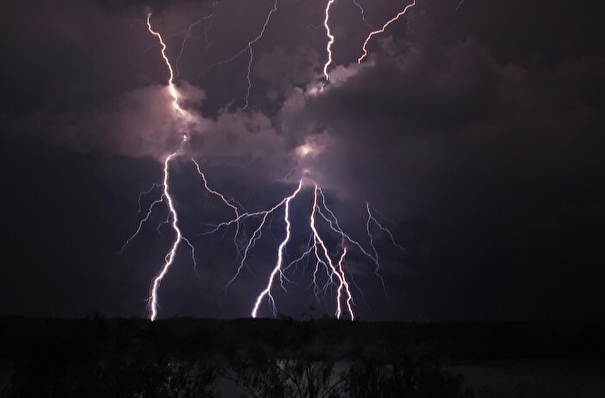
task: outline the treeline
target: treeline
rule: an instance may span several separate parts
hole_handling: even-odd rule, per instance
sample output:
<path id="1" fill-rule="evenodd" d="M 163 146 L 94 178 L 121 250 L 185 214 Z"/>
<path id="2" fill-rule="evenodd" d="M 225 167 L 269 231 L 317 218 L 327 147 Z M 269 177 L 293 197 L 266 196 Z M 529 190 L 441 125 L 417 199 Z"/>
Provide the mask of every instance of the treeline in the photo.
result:
<path id="1" fill-rule="evenodd" d="M 198 349 L 213 348 L 225 351 L 260 344 L 277 351 L 288 350 L 292 347 L 303 347 L 309 352 L 329 350 L 329 355 L 335 358 L 348 356 L 355 346 L 387 346 L 395 352 L 415 355 L 445 357 L 456 360 L 486 359 L 490 360 L 536 358 L 586 359 L 605 359 L 605 322 L 461 322 L 427 323 L 340 321 L 328 319 L 301 321 L 289 319 L 251 319 L 229 320 L 174 318 L 153 322 L 141 318 L 109 319 L 98 314 L 84 319 L 70 320 L 15 317 L 0 317 L 0 357 L 19 357 L 38 347 L 49 346 L 77 346 L 92 348 L 100 346 L 109 349 L 122 349 L 126 347 L 152 346 L 164 349 L 188 347 Z"/>
<path id="2" fill-rule="evenodd" d="M 355 322 L 328 320 L 295 321 L 290 319 L 272 320 L 243 319 L 230 321 L 175 318 L 155 322 L 139 319 L 109 319 L 96 315 L 83 320 L 35 319 L 12 317 L 0 318 L 0 361 L 5 374 L 1 375 L 0 396 L 7 397 L 209 397 L 220 396 L 273 397 L 439 397 L 465 398 L 473 396 L 461 379 L 452 376 L 441 367 L 442 360 L 549 358 L 605 358 L 605 345 L 602 341 L 605 324 L 564 322 L 550 323 L 459 323 L 417 324 L 394 322 Z"/>

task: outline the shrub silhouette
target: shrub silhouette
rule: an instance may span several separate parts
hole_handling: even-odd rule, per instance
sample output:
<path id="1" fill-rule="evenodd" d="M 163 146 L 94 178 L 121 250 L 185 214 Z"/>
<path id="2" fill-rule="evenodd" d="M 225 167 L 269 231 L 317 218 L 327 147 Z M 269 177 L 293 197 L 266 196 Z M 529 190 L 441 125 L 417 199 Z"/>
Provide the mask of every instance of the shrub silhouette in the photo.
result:
<path id="1" fill-rule="evenodd" d="M 219 338 L 188 320 L 152 323 L 136 320 L 109 321 L 97 316 L 83 321 L 53 321 L 40 323 L 39 332 L 31 333 L 11 355 L 15 365 L 9 387 L 0 393 L 3 398 L 58 397 L 122 398 L 143 397 L 214 397 L 220 395 L 216 388 L 239 387 L 242 396 L 256 398 L 387 398 L 391 397 L 406 398 L 472 398 L 472 393 L 463 388 L 461 379 L 453 377 L 439 366 L 437 361 L 429 359 L 426 352 L 417 350 L 414 358 L 403 354 L 409 351 L 392 343 L 392 339 L 356 334 L 364 325 L 353 325 L 336 322 L 316 321 L 299 324 L 289 320 L 277 321 L 215 323 L 216 333 L 222 333 Z M 230 380 L 234 385 L 216 383 L 219 378 Z"/>
<path id="2" fill-rule="evenodd" d="M 233 382 L 243 390 L 248 397 L 259 398 L 287 397 L 292 398 L 331 398 L 340 397 L 338 388 L 341 382 L 332 379 L 334 361 L 311 357 L 307 357 L 300 352 L 295 355 L 290 354 L 286 357 L 282 357 L 271 351 L 257 348 L 251 351 L 239 352 L 231 362 L 227 375 Z"/>
<path id="3" fill-rule="evenodd" d="M 377 358 L 358 360 L 353 363 L 345 378 L 348 396 L 358 398 L 471 398 L 475 395 L 469 390 L 463 388 L 462 378 L 455 378 L 433 361 L 414 362 L 409 358 L 403 358 L 386 362 Z"/>

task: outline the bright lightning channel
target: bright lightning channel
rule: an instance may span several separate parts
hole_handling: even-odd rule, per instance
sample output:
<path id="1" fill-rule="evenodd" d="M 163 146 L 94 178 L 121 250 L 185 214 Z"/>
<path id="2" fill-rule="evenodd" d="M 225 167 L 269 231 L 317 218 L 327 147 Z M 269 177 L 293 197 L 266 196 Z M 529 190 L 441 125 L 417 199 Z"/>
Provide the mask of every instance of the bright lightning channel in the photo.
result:
<path id="1" fill-rule="evenodd" d="M 357 59 L 358 65 L 365 59 L 368 54 L 367 47 L 368 43 L 373 36 L 383 33 L 389 25 L 396 21 L 404 15 L 406 14 L 409 9 L 416 5 L 416 0 L 412 0 L 414 1 L 399 12 L 399 13 L 389 20 L 379 29 L 373 31 L 369 33 L 364 42 L 362 48 L 363 54 Z"/>
<path id="2" fill-rule="evenodd" d="M 166 204 L 169 210 L 171 220 L 170 224 L 175 234 L 174 239 L 160 272 L 153 280 L 149 299 L 148 303 L 150 312 L 149 317 L 151 321 L 156 320 L 158 313 L 158 290 L 164 277 L 173 263 L 177 251 L 181 242 L 184 238 L 178 224 L 178 215 L 169 188 L 169 164 L 170 160 L 179 155 L 181 151 L 176 151 L 165 158 L 163 170 L 163 196 L 166 200 Z M 151 12 L 147 16 L 147 26 L 149 31 L 152 35 L 156 36 L 161 46 L 161 55 L 164 60 L 169 73 L 168 85 L 170 93 L 173 99 L 173 106 L 181 115 L 185 115 L 185 111 L 180 107 L 178 99 L 178 93 L 174 81 L 174 72 L 169 59 L 166 54 L 167 47 L 160 33 L 154 30 L 151 24 Z M 183 135 L 183 145 L 186 140 L 186 135 Z M 189 245 L 193 249 L 191 243 L 185 239 Z M 150 214 L 152 209 L 150 208 L 148 215 Z M 194 254 L 191 255 L 195 259 Z"/>
<path id="3" fill-rule="evenodd" d="M 291 233 L 290 208 L 290 203 L 295 196 L 299 193 L 302 187 L 302 180 L 300 180 L 297 189 L 283 201 L 285 207 L 284 214 L 284 218 L 286 225 L 286 234 L 284 239 L 280 244 L 277 251 L 278 257 L 275 266 L 270 274 L 268 282 L 264 290 L 260 293 L 255 302 L 251 315 L 253 318 L 257 318 L 257 313 L 260 305 L 265 296 L 268 298 L 275 312 L 275 304 L 274 299 L 271 293 L 271 290 L 275 277 L 278 273 L 282 274 L 282 269 L 284 253 L 285 248 L 290 239 Z"/>
<path id="4" fill-rule="evenodd" d="M 260 218 L 259 224 L 248 241 L 244 248 L 240 264 L 231 280 L 227 284 L 226 288 L 237 279 L 246 263 L 248 255 L 255 244 L 262 237 L 262 229 L 266 224 L 269 216 L 273 214 L 280 208 L 284 208 L 285 235 L 277 249 L 277 259 L 267 280 L 265 287 L 258 295 L 254 303 L 251 313 L 251 317 L 256 318 L 263 301 L 267 300 L 274 315 L 276 314 L 277 308 L 272 291 L 277 279 L 285 291 L 284 281 L 288 279 L 283 273 L 292 265 L 313 253 L 317 261 L 317 266 L 313 276 L 313 283 L 317 292 L 318 287 L 316 281 L 319 264 L 323 265 L 328 276 L 329 280 L 328 284 L 337 283 L 337 291 L 335 317 L 339 319 L 343 317 L 343 301 L 346 308 L 348 316 L 351 320 L 355 319 L 353 308 L 353 298 L 344 269 L 344 261 L 348 250 L 343 246 L 343 251 L 337 263 L 332 260 L 328 249 L 318 229 L 316 218 L 317 213 L 324 218 L 321 208 L 322 204 L 326 208 L 322 190 L 314 183 L 314 199 L 311 213 L 309 217 L 309 223 L 312 233 L 310 246 L 302 256 L 287 265 L 284 262 L 286 247 L 290 243 L 292 226 L 290 210 L 292 201 L 300 194 L 305 180 L 301 179 L 294 191 L 268 210 L 250 213 L 243 213 L 231 220 L 220 223 L 204 234 L 211 234 L 217 232 L 220 228 L 227 227 L 233 224 L 237 224 L 248 218 Z M 343 232 L 340 236 L 347 236 Z M 358 243 L 349 238 L 353 242 Z"/>
<path id="5" fill-rule="evenodd" d="M 328 36 L 328 41 L 326 45 L 326 50 L 328 57 L 324 65 L 323 70 L 324 77 L 326 81 L 329 81 L 329 74 L 328 76 L 329 67 L 333 61 L 331 48 L 334 42 L 335 38 L 331 31 L 329 23 L 330 17 L 330 11 L 332 6 L 336 0 L 328 0 L 324 12 L 324 19 L 323 23 L 326 33 L 327 38 Z"/>
<path id="6" fill-rule="evenodd" d="M 187 141 L 187 135 L 183 134 L 181 148 L 167 156 L 164 161 L 163 167 L 162 196 L 151 204 L 146 215 L 140 222 L 136 231 L 127 241 L 122 250 L 137 236 L 140 231 L 142 226 L 149 218 L 155 205 L 165 201 L 167 207 L 169 211 L 169 223 L 175 235 L 169 250 L 165 257 L 165 261 L 160 271 L 153 279 L 148 300 L 149 312 L 149 318 L 153 321 L 157 319 L 158 313 L 158 290 L 163 280 L 173 263 L 178 249 L 183 240 L 191 249 L 194 268 L 198 267 L 195 261 L 195 251 L 191 242 L 184 237 L 178 225 L 179 222 L 178 215 L 173 198 L 170 192 L 169 181 L 169 173 L 171 160 L 182 154 L 184 145 Z M 149 13 L 146 20 L 148 31 L 157 38 L 161 48 L 161 54 L 169 73 L 168 85 L 170 94 L 173 99 L 173 107 L 179 114 L 183 116 L 187 114 L 181 107 L 178 100 L 178 92 L 174 83 L 175 74 L 169 59 L 166 54 L 167 47 L 160 33 L 154 30 L 151 23 L 151 13 Z"/>
<path id="7" fill-rule="evenodd" d="M 167 206 L 169 210 L 171 218 L 171 227 L 175 233 L 175 237 L 168 253 L 165 258 L 165 262 L 159 274 L 153 279 L 149 304 L 150 310 L 150 320 L 153 321 L 157 318 L 158 310 L 158 290 L 163 279 L 173 262 L 180 243 L 183 238 L 182 233 L 178 225 L 178 214 L 176 210 L 172 196 L 170 195 L 168 182 L 169 180 L 169 163 L 171 159 L 178 155 L 178 151 L 170 155 L 165 159 L 163 171 L 163 195 L 166 199 Z"/>
<path id="8" fill-rule="evenodd" d="M 156 36 L 161 46 L 161 55 L 164 60 L 169 72 L 169 76 L 168 83 L 170 93 L 173 98 L 173 106 L 181 115 L 185 115 L 185 111 L 180 107 L 178 99 L 178 93 L 176 87 L 174 83 L 174 72 L 171 64 L 166 54 L 167 47 L 160 33 L 153 30 L 151 23 L 151 19 L 152 13 L 148 13 L 146 21 L 148 30 L 152 35 Z"/>
<path id="9" fill-rule="evenodd" d="M 242 212 L 237 202 L 210 188 L 198 162 L 191 158 L 207 192 L 216 196 L 228 207 L 232 209 L 235 218 L 218 224 L 204 235 L 211 234 L 232 225 L 236 226 L 234 241 L 240 258 L 240 263 L 233 277 L 227 284 L 226 288 L 236 279 L 247 262 L 248 256 L 260 238 L 270 216 L 283 207 L 284 211 L 285 234 L 277 249 L 277 258 L 263 290 L 258 294 L 252 309 L 251 316 L 256 318 L 263 302 L 267 300 L 275 316 L 277 309 L 272 291 L 277 279 L 284 290 L 286 281 L 290 282 L 284 272 L 304 258 L 314 256 L 316 263 L 312 281 L 316 297 L 319 291 L 318 280 L 319 272 L 323 269 L 328 279 L 321 290 L 325 292 L 331 286 L 336 286 L 336 307 L 334 315 L 339 319 L 345 317 L 355 320 L 353 295 L 345 271 L 345 260 L 350 248 L 356 249 L 375 264 L 375 273 L 379 276 L 384 288 L 384 282 L 379 273 L 380 265 L 370 226 L 375 225 L 387 234 L 395 246 L 403 250 L 395 241 L 392 233 L 378 221 L 372 213 L 370 205 L 366 204 L 368 215 L 366 230 L 371 251 L 366 250 L 360 243 L 344 232 L 332 210 L 327 206 L 324 191 L 313 181 L 313 202 L 308 221 L 311 232 L 307 250 L 298 258 L 285 265 L 286 248 L 290 242 L 292 233 L 291 203 L 303 189 L 306 177 L 302 178 L 294 191 L 268 210 L 253 212 Z M 185 238 L 179 227 L 178 213 L 170 189 L 170 162 L 182 155 L 189 136 L 183 134 L 181 148 L 164 158 L 162 184 L 155 184 L 139 196 L 139 213 L 141 195 L 146 195 L 158 186 L 162 188 L 162 195 L 152 202 L 133 235 L 125 242 L 122 252 L 139 233 L 142 227 L 149 219 L 155 206 L 165 202 L 169 213 L 167 221 L 174 233 L 174 238 L 159 273 L 152 280 L 148 302 L 149 318 L 153 321 L 157 319 L 159 303 L 158 293 L 161 284 L 174 262 L 176 254 L 183 241 L 190 247 L 194 266 L 196 268 L 195 251 L 191 242 Z M 149 32 L 156 37 L 161 46 L 161 54 L 169 72 L 168 87 L 173 100 L 173 108 L 183 117 L 189 114 L 180 106 L 178 92 L 174 83 L 175 73 L 166 52 L 167 47 L 160 33 L 151 26 L 151 12 L 147 17 L 147 27 Z M 339 255 L 337 259 L 332 257 L 317 224 L 319 217 L 329 226 L 329 230 L 340 236 Z M 250 71 L 253 58 L 252 45 L 262 37 L 272 15 L 277 9 L 278 0 L 275 0 L 274 5 L 267 17 L 259 35 L 247 44 L 248 46 L 230 59 L 222 62 L 228 62 L 240 55 L 248 49 L 250 56 L 248 66 L 248 94 L 245 101 L 247 107 L 250 87 Z M 252 218 L 260 219 L 258 225 L 245 245 L 240 248 L 237 242 L 240 225 L 243 221 Z M 334 40 L 329 27 L 330 6 L 337 0 L 329 0 L 325 10 L 324 26 L 330 39 L 327 48 L 329 58 L 324 67 L 324 75 L 328 80 L 328 68 L 332 61 L 331 46 Z M 397 17 L 384 24 L 382 31 Z M 182 54 L 185 43 L 182 43 L 179 59 Z M 189 26 L 190 31 L 199 21 Z M 399 14 L 403 14 L 414 3 Z"/>
<path id="10" fill-rule="evenodd" d="M 313 234 L 314 249 L 318 262 L 320 261 L 324 264 L 328 264 L 331 275 L 336 276 L 338 280 L 337 295 L 336 301 L 337 305 L 335 315 L 337 319 L 341 319 L 342 311 L 341 301 L 343 288 L 344 288 L 347 296 L 346 300 L 346 304 L 349 316 L 351 320 L 356 319 L 351 305 L 352 303 L 352 297 L 349 286 L 347 282 L 343 268 L 343 263 L 347 253 L 346 247 L 342 248 L 344 249 L 336 266 L 334 264 L 330 256 L 327 248 L 317 229 L 315 216 L 318 211 L 318 198 L 320 189 L 316 184 L 314 187 L 314 199 L 312 211 L 310 218 L 310 223 Z M 321 261 L 321 255 L 323 255 L 323 261 Z"/>
<path id="11" fill-rule="evenodd" d="M 379 277 L 384 289 L 384 282 L 379 273 L 380 265 L 370 226 L 374 224 L 387 233 L 396 247 L 404 249 L 395 242 L 391 232 L 378 221 L 372 213 L 369 203 L 366 207 L 368 212 L 367 232 L 370 243 L 371 252 L 367 250 L 359 243 L 342 230 L 336 217 L 332 210 L 327 206 L 323 190 L 316 184 L 312 182 L 313 188 L 313 200 L 311 212 L 308 218 L 308 223 L 311 233 L 309 240 L 308 247 L 301 256 L 286 264 L 285 259 L 286 249 L 291 240 L 291 203 L 301 192 L 305 184 L 304 178 L 299 181 L 295 190 L 275 205 L 267 210 L 249 213 L 241 213 L 232 219 L 217 224 L 203 235 L 214 234 L 219 230 L 252 218 L 261 219 L 241 253 L 241 260 L 234 275 L 227 284 L 226 289 L 237 279 L 246 264 L 248 256 L 258 240 L 262 237 L 262 230 L 266 225 L 270 216 L 283 207 L 285 228 L 284 237 L 277 249 L 277 258 L 263 290 L 256 297 L 250 316 L 256 318 L 263 303 L 268 303 L 274 316 L 277 312 L 277 306 L 272 292 L 277 282 L 286 293 L 285 282 L 290 282 L 284 273 L 291 267 L 309 257 L 314 257 L 316 265 L 312 277 L 312 283 L 316 298 L 320 300 L 319 291 L 325 292 L 332 284 L 336 289 L 336 307 L 334 315 L 338 319 L 347 317 L 351 320 L 355 319 L 353 294 L 344 267 L 345 260 L 351 246 L 368 258 L 376 265 L 375 272 Z M 329 227 L 329 230 L 337 234 L 340 238 L 341 253 L 338 259 L 333 258 L 318 226 L 318 219 L 322 219 Z M 320 288 L 317 275 L 323 270 L 327 276 L 327 280 L 324 286 Z"/>

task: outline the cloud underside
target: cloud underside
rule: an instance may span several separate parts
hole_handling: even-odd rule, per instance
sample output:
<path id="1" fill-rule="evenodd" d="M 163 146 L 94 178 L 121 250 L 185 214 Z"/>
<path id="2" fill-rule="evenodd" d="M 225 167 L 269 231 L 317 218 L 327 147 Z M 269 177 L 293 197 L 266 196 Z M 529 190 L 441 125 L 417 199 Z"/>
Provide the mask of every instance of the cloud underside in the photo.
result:
<path id="1" fill-rule="evenodd" d="M 482 182 L 494 176 L 509 180 L 522 176 L 590 173 L 603 163 L 592 149 L 604 144 L 596 126 L 603 121 L 602 104 L 597 93 L 602 91 L 604 57 L 589 54 L 546 61 L 496 57 L 480 36 L 452 32 L 446 23 L 459 15 L 451 12 L 436 13 L 435 4 L 418 5 L 406 18 L 370 41 L 370 55 L 360 66 L 356 62 L 363 36 L 360 26 L 338 19 L 337 14 L 354 16 L 358 9 L 338 8 L 334 20 L 336 39 L 333 47 L 336 63 L 330 66 L 330 80 L 327 84 L 321 76 L 325 54 L 325 32 L 309 23 L 322 14 L 310 6 L 283 5 L 268 24 L 266 34 L 252 46 L 250 108 L 241 110 L 247 90 L 246 69 L 250 60 L 246 42 L 261 25 L 251 23 L 239 32 L 226 34 L 226 15 L 242 19 L 242 14 L 229 14 L 232 3 L 196 5 L 185 2 L 155 11 L 154 24 L 167 36 L 168 54 L 180 72 L 176 80 L 181 104 L 188 110 L 185 117 L 175 112 L 165 80 L 166 70 L 154 38 L 146 30 L 141 19 L 124 24 L 128 17 L 146 11 L 136 5 L 103 7 L 91 3 L 47 11 L 55 18 L 71 19 L 70 29 L 57 29 L 51 24 L 40 24 L 57 42 L 55 50 L 62 53 L 81 47 L 84 60 L 75 60 L 70 84 L 44 88 L 41 105 L 1 117 L 5 130 L 55 142 L 79 151 L 102 152 L 136 158 L 151 157 L 159 161 L 180 148 L 185 135 L 189 138 L 184 152 L 215 168 L 219 180 L 221 164 L 259 182 L 271 182 L 289 174 L 294 180 L 304 173 L 345 198 L 372 200 L 384 206 L 394 203 L 413 208 L 465 176 Z M 104 53 L 92 53 L 88 50 L 98 44 L 95 32 L 109 32 Z M 262 23 L 268 12 L 260 6 L 249 14 Z M 287 21 L 290 15 L 308 15 L 308 23 Z M 129 57 L 120 57 L 126 48 L 138 49 Z M 71 78 L 59 73 L 61 79 Z"/>

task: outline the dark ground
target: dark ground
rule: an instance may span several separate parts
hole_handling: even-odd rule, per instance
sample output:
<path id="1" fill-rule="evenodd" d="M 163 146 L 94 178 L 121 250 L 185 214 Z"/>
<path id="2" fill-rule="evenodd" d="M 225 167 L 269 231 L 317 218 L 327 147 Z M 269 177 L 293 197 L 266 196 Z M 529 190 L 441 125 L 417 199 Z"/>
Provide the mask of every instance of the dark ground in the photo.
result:
<path id="1" fill-rule="evenodd" d="M 309 374 L 312 379 L 323 380 L 324 392 L 332 385 L 349 389 L 332 396 L 371 396 L 378 391 L 390 391 L 396 396 L 432 397 L 530 397 L 603 396 L 605 385 L 598 381 L 601 370 L 605 369 L 605 323 L 567 322 L 437 323 L 426 324 L 395 322 L 349 322 L 324 319 L 305 321 L 260 319 L 221 320 L 174 318 L 155 322 L 139 319 L 109 319 L 96 315 L 85 319 L 77 320 L 0 317 L 0 387 L 5 397 L 47 396 L 77 396 L 84 393 L 90 396 L 214 396 L 220 393 L 224 396 L 315 396 L 307 384 L 307 392 L 289 394 L 282 389 Z M 368 391 L 373 381 L 385 380 L 385 370 L 390 384 L 376 384 L 377 391 Z M 466 381 L 450 375 L 462 374 Z M 282 390 L 271 390 L 277 384 Z M 465 391 L 469 385 L 475 392 Z"/>

